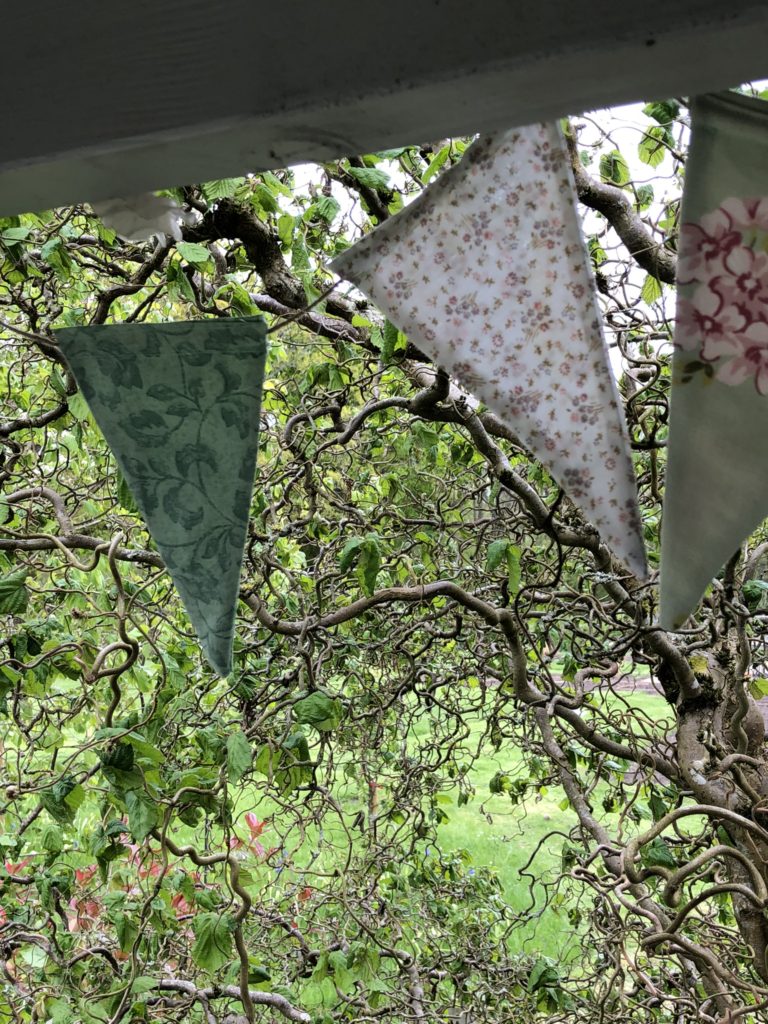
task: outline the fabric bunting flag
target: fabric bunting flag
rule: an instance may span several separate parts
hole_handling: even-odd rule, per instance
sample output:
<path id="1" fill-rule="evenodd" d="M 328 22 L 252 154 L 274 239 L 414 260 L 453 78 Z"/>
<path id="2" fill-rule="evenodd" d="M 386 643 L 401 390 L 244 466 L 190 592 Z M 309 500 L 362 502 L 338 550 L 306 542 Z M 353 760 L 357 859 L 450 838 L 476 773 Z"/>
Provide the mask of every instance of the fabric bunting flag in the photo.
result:
<path id="1" fill-rule="evenodd" d="M 765 456 L 768 433 L 768 103 L 733 93 L 699 97 L 692 105 L 692 140 L 686 172 L 679 251 L 677 311 L 673 365 L 670 431 L 663 518 L 661 568 L 661 625 L 668 629 L 681 628 L 714 576 L 768 513 L 768 479 Z"/>
<path id="2" fill-rule="evenodd" d="M 234 623 L 257 451 L 260 406 L 266 351 L 266 329 L 262 318 L 222 319 L 168 324 L 140 323 L 57 330 L 60 346 L 99 426 L 111 448 L 187 610 L 209 662 L 222 677 L 231 671 Z"/>
<path id="3" fill-rule="evenodd" d="M 518 434 L 597 529 L 605 543 L 642 579 L 647 573 L 637 504 L 636 486 L 627 435 L 600 322 L 592 278 L 578 220 L 574 186 L 562 136 L 557 125 L 536 125 L 481 137 L 468 148 L 460 163 L 446 171 L 416 200 L 334 261 L 330 268 L 359 287 L 415 345 L 452 374 Z"/>

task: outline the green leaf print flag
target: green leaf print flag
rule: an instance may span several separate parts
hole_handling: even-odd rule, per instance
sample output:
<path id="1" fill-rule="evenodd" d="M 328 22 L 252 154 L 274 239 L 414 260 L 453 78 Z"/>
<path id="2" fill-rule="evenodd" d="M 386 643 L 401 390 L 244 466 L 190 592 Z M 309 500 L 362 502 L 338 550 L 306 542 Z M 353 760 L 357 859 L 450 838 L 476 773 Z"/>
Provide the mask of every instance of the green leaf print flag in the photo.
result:
<path id="1" fill-rule="evenodd" d="M 715 574 L 768 514 L 768 466 L 765 455 L 768 441 L 768 103 L 732 93 L 698 97 L 692 105 L 692 137 L 683 198 L 669 444 L 661 553 L 661 625 L 669 629 L 681 628 Z"/>
<path id="2" fill-rule="evenodd" d="M 266 329 L 262 318 L 222 319 L 168 324 L 128 324 L 64 329 L 56 332 L 63 352 L 97 422 L 113 452 L 182 599 L 210 664 L 224 677 L 231 671 L 234 621 L 257 451 L 259 418 L 266 349 Z"/>

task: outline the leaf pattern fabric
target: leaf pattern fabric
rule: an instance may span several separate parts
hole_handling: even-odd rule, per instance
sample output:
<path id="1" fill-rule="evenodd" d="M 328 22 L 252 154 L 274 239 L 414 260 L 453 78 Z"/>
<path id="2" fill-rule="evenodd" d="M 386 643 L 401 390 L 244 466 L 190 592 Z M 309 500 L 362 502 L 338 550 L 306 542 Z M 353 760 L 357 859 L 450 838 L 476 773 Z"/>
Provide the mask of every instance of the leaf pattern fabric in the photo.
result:
<path id="1" fill-rule="evenodd" d="M 223 319 L 168 324 L 140 323 L 57 330 L 59 344 L 99 426 L 111 448 L 178 591 L 211 665 L 223 677 L 231 671 L 234 623 L 244 545 L 246 537 L 258 443 L 259 419 L 266 350 L 266 326 L 261 318 Z"/>
<path id="2" fill-rule="evenodd" d="M 660 622 L 667 629 L 681 628 L 717 572 L 768 514 L 768 476 L 765 472 L 765 440 L 768 430 L 768 103 L 733 93 L 699 97 L 692 103 L 692 136 L 686 174 L 679 248 L 678 283 L 669 439 L 662 536 Z"/>
<path id="3" fill-rule="evenodd" d="M 467 150 L 459 164 L 449 169 L 408 207 L 332 262 L 332 269 L 358 286 L 417 347 L 446 369 L 518 433 L 599 532 L 603 541 L 642 579 L 647 571 L 637 503 L 636 486 L 628 439 L 601 325 L 575 204 L 575 192 L 563 139 L 557 125 L 541 124 L 480 137 Z"/>

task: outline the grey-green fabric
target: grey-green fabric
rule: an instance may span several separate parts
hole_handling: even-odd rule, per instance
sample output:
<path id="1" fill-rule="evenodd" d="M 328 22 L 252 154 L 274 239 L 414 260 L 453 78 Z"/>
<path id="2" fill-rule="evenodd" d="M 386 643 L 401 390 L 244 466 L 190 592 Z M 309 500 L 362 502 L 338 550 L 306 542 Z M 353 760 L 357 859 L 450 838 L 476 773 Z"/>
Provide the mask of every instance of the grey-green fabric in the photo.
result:
<path id="1" fill-rule="evenodd" d="M 768 103 L 733 93 L 699 97 L 692 105 L 692 142 L 686 172 L 679 251 L 677 307 L 669 441 L 661 552 L 661 625 L 669 629 L 681 628 L 715 575 L 768 514 L 768 148 Z"/>
<path id="2" fill-rule="evenodd" d="M 59 344 L 99 426 L 111 448 L 185 606 L 209 663 L 223 677 L 231 672 L 234 623 L 257 452 L 260 407 L 266 351 L 266 329 L 262 318 L 222 319 L 165 324 L 136 323 L 57 330 Z"/>

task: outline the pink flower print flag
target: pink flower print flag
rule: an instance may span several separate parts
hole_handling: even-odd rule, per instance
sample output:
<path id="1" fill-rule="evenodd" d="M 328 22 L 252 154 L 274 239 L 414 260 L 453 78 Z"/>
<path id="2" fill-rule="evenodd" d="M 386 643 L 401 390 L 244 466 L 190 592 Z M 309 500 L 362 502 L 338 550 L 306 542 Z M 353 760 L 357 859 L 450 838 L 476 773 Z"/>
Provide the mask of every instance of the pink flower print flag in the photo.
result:
<path id="1" fill-rule="evenodd" d="M 677 310 L 673 364 L 671 410 L 661 554 L 661 624 L 669 630 L 682 627 L 716 573 L 768 514 L 768 475 L 765 471 L 765 454 L 768 437 L 768 103 L 733 93 L 698 98 L 692 105 L 692 140 L 686 174 L 679 253 Z"/>
<path id="2" fill-rule="evenodd" d="M 423 351 L 452 374 L 519 435 L 596 528 L 604 542 L 642 579 L 646 568 L 629 444 L 595 300 L 593 282 L 576 212 L 574 187 L 562 137 L 557 125 L 536 125 L 481 137 L 469 147 L 460 163 L 446 171 L 414 202 L 331 263 L 332 269 L 358 286 Z"/>

